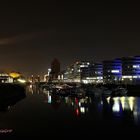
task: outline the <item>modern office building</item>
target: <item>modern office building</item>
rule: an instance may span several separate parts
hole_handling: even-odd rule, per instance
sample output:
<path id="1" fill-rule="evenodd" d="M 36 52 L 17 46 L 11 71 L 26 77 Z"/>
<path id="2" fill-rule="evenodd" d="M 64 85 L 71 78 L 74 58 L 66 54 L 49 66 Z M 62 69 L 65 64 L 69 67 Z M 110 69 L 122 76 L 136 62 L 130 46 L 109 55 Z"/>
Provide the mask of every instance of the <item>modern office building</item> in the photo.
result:
<path id="1" fill-rule="evenodd" d="M 121 59 L 116 59 L 108 61 L 103 61 L 103 79 L 104 83 L 112 84 L 116 83 L 120 83 L 121 82 L 122 74 L 122 63 Z"/>
<path id="2" fill-rule="evenodd" d="M 1 71 L 0 72 L 0 83 L 13 83 L 13 79 L 8 73 Z"/>
<path id="3" fill-rule="evenodd" d="M 93 63 L 89 61 L 78 61 L 80 62 L 76 62 L 74 65 L 74 70 L 73 68 L 74 74 L 74 82 L 82 82 L 82 77 L 83 73 L 82 75 L 82 69 L 86 69 Z"/>
<path id="4" fill-rule="evenodd" d="M 123 57 L 122 60 L 122 82 L 125 84 L 140 84 L 140 56 L 136 56 L 134 57 Z"/>
<path id="5" fill-rule="evenodd" d="M 91 61 L 78 61 L 72 64 L 66 68 L 63 72 L 59 73 L 59 75 L 58 80 L 66 82 L 84 83 L 86 84 L 91 83 L 96 84 L 100 83 L 109 84 L 140 84 L 140 56 L 136 56 L 134 57 L 129 57 L 117 58 L 113 60 L 105 61 L 104 61 L 101 63 L 94 63 Z"/>
<path id="6" fill-rule="evenodd" d="M 64 74 L 63 77 L 64 81 L 69 82 L 73 82 L 78 83 L 82 82 L 82 71 L 80 71 L 84 68 L 88 68 L 91 62 L 87 61 L 78 61 L 74 63 L 67 67 L 65 71 L 64 70 Z"/>
<path id="7" fill-rule="evenodd" d="M 85 67 L 81 68 L 81 76 L 82 82 L 86 84 L 90 83 L 94 83 L 94 84 L 98 83 L 102 83 L 103 81 L 103 68 L 102 64 L 98 63 L 89 63 L 91 64 L 87 66 L 89 67 Z"/>
<path id="8" fill-rule="evenodd" d="M 83 83 L 87 84 L 88 83 L 97 83 L 95 82 L 99 83 L 103 82 L 102 71 L 103 67 L 102 69 L 102 64 L 94 63 L 91 61 L 78 61 L 74 63 L 68 67 L 67 68 L 64 72 L 63 75 L 63 81 L 68 82 Z"/>
<path id="9" fill-rule="evenodd" d="M 63 77 L 63 81 L 66 82 L 73 82 L 74 76 L 74 65 L 73 64 L 69 66 L 63 71 L 62 75 L 63 74 L 64 75 L 60 77 Z"/>

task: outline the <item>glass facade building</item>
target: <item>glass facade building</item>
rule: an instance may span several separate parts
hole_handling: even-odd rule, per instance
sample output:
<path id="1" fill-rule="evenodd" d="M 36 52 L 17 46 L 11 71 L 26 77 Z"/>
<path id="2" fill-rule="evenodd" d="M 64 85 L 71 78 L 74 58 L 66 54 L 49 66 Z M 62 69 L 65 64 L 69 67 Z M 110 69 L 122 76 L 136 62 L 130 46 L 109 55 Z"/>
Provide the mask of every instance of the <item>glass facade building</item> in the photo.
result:
<path id="1" fill-rule="evenodd" d="M 140 56 L 137 56 L 133 57 L 126 57 L 122 58 L 122 82 L 128 84 L 136 84 L 140 83 Z"/>
<path id="2" fill-rule="evenodd" d="M 140 84 L 140 56 L 136 56 L 132 57 L 127 57 L 117 58 L 113 60 L 105 61 L 104 61 L 101 63 L 94 63 L 91 61 L 80 61 L 76 62 L 69 66 L 67 68 L 63 73 L 63 80 L 67 82 L 79 82 L 87 84 L 90 83 L 96 84 L 100 83 L 109 84 Z"/>
<path id="3" fill-rule="evenodd" d="M 108 83 L 112 84 L 115 83 L 119 83 L 121 82 L 122 74 L 122 63 L 121 59 L 113 59 L 115 60 L 107 61 L 103 61 L 103 81 L 104 83 Z"/>
<path id="4" fill-rule="evenodd" d="M 81 68 L 81 74 L 82 82 L 85 83 L 102 83 L 103 81 L 103 68 L 102 64 L 98 63 L 93 63 L 91 64 L 87 67 Z"/>

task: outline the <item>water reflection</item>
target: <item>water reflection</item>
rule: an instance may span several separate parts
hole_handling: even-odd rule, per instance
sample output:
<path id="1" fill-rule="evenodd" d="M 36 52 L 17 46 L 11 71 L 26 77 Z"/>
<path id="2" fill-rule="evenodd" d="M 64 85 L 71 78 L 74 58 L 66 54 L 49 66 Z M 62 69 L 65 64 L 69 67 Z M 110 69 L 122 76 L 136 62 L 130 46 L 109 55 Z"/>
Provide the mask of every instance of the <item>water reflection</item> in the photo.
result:
<path id="1" fill-rule="evenodd" d="M 89 97 L 82 98 L 72 97 L 68 97 L 70 96 L 65 97 L 57 95 L 53 94 L 55 95 L 53 95 L 48 91 L 43 92 L 45 93 L 45 98 L 44 102 L 49 104 L 53 104 L 52 105 L 55 109 L 59 107 L 61 103 L 62 103 L 68 106 L 73 108 L 76 115 L 79 116 L 81 114 L 86 114 L 88 111 L 88 106 L 91 102 L 91 98 Z"/>
<path id="2" fill-rule="evenodd" d="M 140 109 L 139 111 L 140 103 L 140 98 L 138 97 L 115 97 L 113 98 L 109 97 L 105 99 L 104 100 L 104 107 L 105 105 L 107 110 L 109 110 L 108 113 L 108 114 L 110 113 L 111 118 L 115 120 L 116 119 L 125 124 L 130 125 L 134 125 L 132 124 L 139 125 L 140 121 L 139 122 L 140 118 Z"/>
<path id="3" fill-rule="evenodd" d="M 28 87 L 29 90 L 27 94 L 27 98 L 21 103 L 16 105 L 11 109 L 11 104 L 7 104 L 6 108 L 11 110 L 5 113 L 1 112 L 0 123 L 0 128 L 13 128 L 16 134 L 29 134 L 29 133 L 33 135 L 37 133 L 41 135 L 45 134 L 51 134 L 58 133 L 62 134 L 62 135 L 66 133 L 70 134 L 74 134 L 78 132 L 78 134 L 90 134 L 92 135 L 99 132 L 100 134 L 105 132 L 105 134 L 112 134 L 112 132 L 118 133 L 126 131 L 127 132 L 131 132 L 132 128 L 136 128 L 136 130 L 139 130 L 140 122 L 140 97 L 119 97 L 97 98 L 93 96 L 82 96 L 78 97 L 74 95 L 68 96 L 64 95 L 60 96 L 54 93 L 52 93 L 46 90 L 42 92 L 42 91 L 38 89 L 33 85 Z M 10 102 L 13 102 L 11 98 Z M 8 94 L 11 95 L 11 92 Z"/>
<path id="4" fill-rule="evenodd" d="M 42 89 L 37 86 L 38 85 L 30 84 L 31 85 L 27 86 L 26 91 L 28 94 L 33 94 L 31 95 L 35 94 L 39 94 L 42 93 Z"/>
<path id="5" fill-rule="evenodd" d="M 133 112 L 135 107 L 137 106 L 137 98 L 135 97 L 115 97 L 113 98 L 110 97 L 106 98 L 106 100 L 109 106 L 110 104 L 112 108 L 112 110 L 114 113 L 118 112 L 119 113 L 123 111 L 132 111 Z"/>
<path id="6" fill-rule="evenodd" d="M 97 110 L 98 115 L 103 117 L 101 118 L 104 119 L 111 119 L 115 120 L 116 119 L 122 122 L 122 121 L 125 122 L 126 120 L 127 124 L 129 122 L 133 123 L 138 124 L 140 123 L 140 98 L 138 97 L 113 97 L 103 98 L 102 100 L 98 100 L 91 96 L 86 96 L 81 98 L 66 96 L 68 97 L 63 97 L 58 95 L 52 94 L 48 91 L 45 91 L 45 103 L 52 104 L 52 105 L 54 109 L 58 109 L 61 105 L 62 104 L 67 105 L 67 106 L 72 108 L 75 113 L 76 116 L 86 115 L 94 110 Z"/>

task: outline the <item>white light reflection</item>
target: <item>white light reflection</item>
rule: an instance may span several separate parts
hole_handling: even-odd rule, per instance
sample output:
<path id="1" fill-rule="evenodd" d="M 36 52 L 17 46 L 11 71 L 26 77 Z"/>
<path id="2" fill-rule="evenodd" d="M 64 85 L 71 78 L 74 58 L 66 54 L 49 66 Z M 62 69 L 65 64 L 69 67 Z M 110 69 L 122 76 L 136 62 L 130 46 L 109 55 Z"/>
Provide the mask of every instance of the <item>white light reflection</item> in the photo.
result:
<path id="1" fill-rule="evenodd" d="M 108 97 L 107 99 L 108 105 L 110 102 L 110 98 L 112 97 Z"/>
<path id="2" fill-rule="evenodd" d="M 48 93 L 48 103 L 51 104 L 52 102 L 51 94 L 50 96 Z"/>
<path id="3" fill-rule="evenodd" d="M 122 106 L 123 111 L 125 108 L 126 97 L 121 97 L 120 99 Z"/>
<path id="4" fill-rule="evenodd" d="M 84 107 L 80 107 L 80 112 L 83 114 L 85 114 L 85 108 Z"/>
<path id="5" fill-rule="evenodd" d="M 134 111 L 134 104 L 135 98 L 133 97 L 129 97 L 128 101 L 129 101 L 130 110 L 133 111 Z"/>
<path id="6" fill-rule="evenodd" d="M 121 107 L 122 107 L 123 111 L 126 110 L 134 111 L 135 102 L 135 98 L 133 97 L 114 97 L 113 99 L 114 103 L 112 107 L 113 112 L 119 112 Z M 108 104 L 110 101 L 110 97 L 108 97 L 107 100 Z"/>
<path id="7" fill-rule="evenodd" d="M 114 102 L 114 104 L 112 108 L 112 111 L 115 112 L 120 112 L 120 102 L 118 97 L 114 97 L 116 98 L 113 98 Z"/>
<path id="8" fill-rule="evenodd" d="M 29 93 L 33 94 L 34 92 L 32 83 L 30 86 L 29 84 Z"/>

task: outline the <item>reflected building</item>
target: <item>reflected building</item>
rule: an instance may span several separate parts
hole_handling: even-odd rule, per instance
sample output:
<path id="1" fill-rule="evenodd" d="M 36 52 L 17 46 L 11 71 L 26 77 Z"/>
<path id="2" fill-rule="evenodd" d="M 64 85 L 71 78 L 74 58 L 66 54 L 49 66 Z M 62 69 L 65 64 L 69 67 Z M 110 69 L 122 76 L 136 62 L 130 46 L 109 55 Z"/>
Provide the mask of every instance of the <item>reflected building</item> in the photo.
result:
<path id="1" fill-rule="evenodd" d="M 140 124 L 140 98 L 136 98 L 135 101 L 133 113 L 134 117 L 134 120 L 136 125 Z"/>
<path id="2" fill-rule="evenodd" d="M 88 97 L 82 98 L 81 99 L 68 97 L 65 97 L 65 101 L 67 105 L 68 103 L 68 105 L 73 107 L 74 109 L 74 113 L 75 111 L 76 116 L 79 116 L 83 114 L 83 115 L 87 113 L 89 110 L 89 104 L 91 104 L 90 100 L 91 101 L 92 100 Z"/>
<path id="3" fill-rule="evenodd" d="M 108 97 L 107 99 L 106 97 L 107 104 L 104 103 L 104 107 L 105 105 L 106 107 L 106 108 L 108 111 L 107 115 L 108 114 L 110 114 L 111 118 L 118 119 L 119 119 L 120 123 L 123 123 L 127 125 L 134 125 L 134 124 L 136 117 L 135 115 L 136 113 L 135 109 L 138 107 L 138 103 L 136 102 L 136 98 L 132 97 L 113 97 L 115 98 Z M 105 106 L 104 108 L 103 111 L 105 108 Z"/>
<path id="4" fill-rule="evenodd" d="M 98 101 L 91 97 L 87 97 L 87 96 L 83 98 L 72 97 L 66 96 L 68 97 L 63 97 L 56 95 L 52 94 L 48 91 L 45 91 L 45 103 L 51 104 L 54 110 L 58 110 L 59 109 L 61 104 L 62 104 L 62 108 L 64 104 L 67 105 L 68 109 L 72 109 L 73 110 L 72 112 L 74 116 L 74 114 L 78 117 L 80 117 L 89 113 L 89 112 L 92 113 L 92 112 L 101 119 L 103 118 L 104 119 L 108 121 L 114 122 L 112 123 L 117 122 L 118 124 L 116 125 L 122 125 L 122 124 L 126 126 L 139 125 L 140 125 L 140 98 L 138 97 L 113 97 L 103 98 L 103 99 Z"/>
<path id="5" fill-rule="evenodd" d="M 32 95 L 34 92 L 33 85 L 32 84 L 28 86 L 30 87 L 27 88 L 27 92 L 31 93 Z"/>
<path id="6" fill-rule="evenodd" d="M 26 89 L 27 93 L 30 94 L 41 94 L 42 93 L 42 89 L 40 88 L 38 87 L 40 86 L 33 84 L 31 84 L 27 86 Z"/>
<path id="7" fill-rule="evenodd" d="M 43 102 L 50 104 L 52 103 L 52 96 L 50 92 L 51 91 L 43 91 L 43 92 L 45 95 L 45 101 Z"/>
<path id="8" fill-rule="evenodd" d="M 58 110 L 60 107 L 60 105 L 64 103 L 65 104 L 66 104 L 73 109 L 76 116 L 79 116 L 83 114 L 83 115 L 89 112 L 89 106 L 91 103 L 91 98 L 89 97 L 82 98 L 70 97 L 69 96 L 65 97 L 61 97 L 58 95 L 52 94 L 48 91 L 44 91 L 43 93 L 45 94 L 45 98 L 44 102 L 52 105 L 52 106 L 54 110 Z"/>
<path id="9" fill-rule="evenodd" d="M 51 104 L 54 110 L 58 110 L 60 107 L 61 103 L 60 96 L 54 95 L 52 95 L 51 98 Z M 49 96 L 49 98 L 50 98 L 50 97 Z"/>

